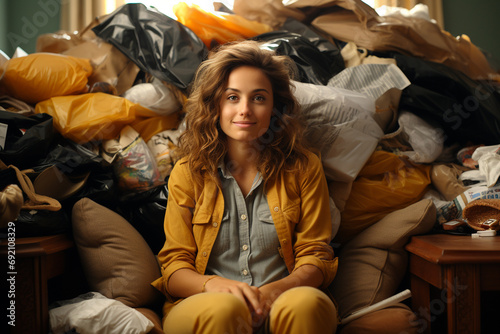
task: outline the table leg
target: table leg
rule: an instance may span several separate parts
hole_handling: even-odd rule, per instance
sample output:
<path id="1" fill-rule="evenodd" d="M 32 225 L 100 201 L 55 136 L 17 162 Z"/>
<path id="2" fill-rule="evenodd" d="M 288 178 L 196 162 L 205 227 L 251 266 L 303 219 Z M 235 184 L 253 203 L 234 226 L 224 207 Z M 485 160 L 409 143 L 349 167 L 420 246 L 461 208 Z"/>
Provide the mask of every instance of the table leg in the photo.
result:
<path id="1" fill-rule="evenodd" d="M 417 314 L 419 324 L 418 326 L 419 328 L 418 332 L 420 333 L 431 334 L 431 314 L 429 304 L 430 306 L 430 284 L 415 275 L 411 275 L 411 282 L 410 280 L 412 294 L 412 298 L 411 302 L 413 311 Z"/>
<path id="2" fill-rule="evenodd" d="M 472 333 L 481 334 L 480 297 L 480 269 L 478 265 L 470 264 L 458 264 L 456 265 L 445 266 L 444 270 L 445 272 L 443 285 L 447 292 L 446 296 L 447 307 L 448 333 Z"/>
<path id="3" fill-rule="evenodd" d="M 42 269 L 43 263 L 43 259 L 36 257 L 34 258 L 20 258 L 17 263 L 18 271 L 17 270 L 16 291 L 16 326 L 11 328 L 11 333 L 48 333 L 48 324 L 43 313 L 43 307 L 47 302 L 46 279 L 43 283 L 45 276 Z"/>

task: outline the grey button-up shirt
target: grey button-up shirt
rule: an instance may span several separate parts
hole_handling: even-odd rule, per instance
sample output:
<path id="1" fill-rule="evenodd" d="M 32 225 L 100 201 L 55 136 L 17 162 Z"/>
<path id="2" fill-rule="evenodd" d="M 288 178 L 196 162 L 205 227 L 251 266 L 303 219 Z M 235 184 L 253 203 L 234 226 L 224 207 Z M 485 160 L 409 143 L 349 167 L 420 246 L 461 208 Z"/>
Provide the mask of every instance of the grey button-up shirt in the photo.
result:
<path id="1" fill-rule="evenodd" d="M 250 191 L 246 197 L 244 197 L 236 181 L 229 171 L 220 165 L 219 170 L 225 206 L 224 216 L 208 262 L 206 273 L 218 275 L 223 277 L 248 283 L 253 286 L 260 286 L 282 278 L 289 274 L 284 261 L 280 255 L 279 241 L 271 215 L 260 173 L 257 173 Z"/>

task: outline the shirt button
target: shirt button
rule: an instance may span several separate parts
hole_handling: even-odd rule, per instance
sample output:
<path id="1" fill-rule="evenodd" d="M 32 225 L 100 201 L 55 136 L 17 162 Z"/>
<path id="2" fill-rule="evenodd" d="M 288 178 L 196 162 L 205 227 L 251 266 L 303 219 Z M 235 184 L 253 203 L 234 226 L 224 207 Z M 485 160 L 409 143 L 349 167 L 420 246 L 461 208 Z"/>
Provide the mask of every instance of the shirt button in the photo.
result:
<path id="1" fill-rule="evenodd" d="M 277 212 L 279 211 L 279 207 L 275 206 L 277 207 L 274 207 L 274 211 Z"/>
<path id="2" fill-rule="evenodd" d="M 213 225 L 214 229 L 215 228 L 218 226 L 217 222 L 214 222 Z"/>
<path id="3" fill-rule="evenodd" d="M 239 217 L 243 220 L 246 220 L 247 218 L 248 217 L 244 214 L 243 214 Z"/>
<path id="4" fill-rule="evenodd" d="M 247 246 L 246 244 L 242 246 L 242 248 L 245 252 L 248 248 L 248 244 Z"/>
<path id="5" fill-rule="evenodd" d="M 245 276 L 249 273 L 248 272 L 247 270 L 243 270 L 242 274 L 243 272 L 243 276 L 244 274 Z"/>
<path id="6" fill-rule="evenodd" d="M 202 253 L 205 258 L 207 256 L 207 252 L 204 252 Z"/>

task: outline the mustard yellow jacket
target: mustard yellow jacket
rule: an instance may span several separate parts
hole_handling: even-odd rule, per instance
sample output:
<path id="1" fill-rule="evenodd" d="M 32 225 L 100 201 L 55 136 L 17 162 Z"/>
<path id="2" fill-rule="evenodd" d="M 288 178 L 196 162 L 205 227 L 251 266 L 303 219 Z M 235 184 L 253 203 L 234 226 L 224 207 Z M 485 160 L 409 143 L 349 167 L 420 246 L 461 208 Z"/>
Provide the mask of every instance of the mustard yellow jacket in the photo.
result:
<path id="1" fill-rule="evenodd" d="M 290 273 L 299 267 L 308 264 L 314 265 L 322 271 L 324 279 L 321 288 L 325 288 L 332 282 L 337 270 L 337 260 L 329 243 L 331 238 L 332 229 L 328 189 L 320 159 L 310 152 L 308 166 L 305 172 L 301 173 L 282 172 L 276 180 L 267 183 L 266 192 L 268 203 L 280 243 L 280 252 Z M 183 268 L 188 268 L 204 274 L 212 248 L 220 227 L 224 212 L 224 199 L 219 185 L 206 175 L 203 186 L 196 185 L 185 159 L 181 159 L 170 173 L 168 202 L 165 215 L 164 226 L 166 241 L 158 256 L 161 266 L 162 277 L 154 281 L 152 285 L 165 294 L 172 302 L 167 290 L 169 277 L 176 271 Z"/>

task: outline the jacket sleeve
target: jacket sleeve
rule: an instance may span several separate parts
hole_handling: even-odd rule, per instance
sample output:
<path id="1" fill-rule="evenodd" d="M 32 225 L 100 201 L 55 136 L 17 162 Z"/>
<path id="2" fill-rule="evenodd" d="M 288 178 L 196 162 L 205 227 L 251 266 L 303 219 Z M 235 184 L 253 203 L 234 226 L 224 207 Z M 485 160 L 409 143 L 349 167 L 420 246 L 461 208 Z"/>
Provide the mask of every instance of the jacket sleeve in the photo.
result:
<path id="1" fill-rule="evenodd" d="M 192 221 L 193 213 L 196 202 L 194 196 L 194 187 L 192 178 L 188 171 L 187 164 L 182 160 L 176 164 L 171 172 L 168 183 L 169 191 L 167 204 L 164 221 L 164 229 L 166 240 L 164 245 L 157 256 L 161 266 L 162 277 L 151 284 L 168 297 L 168 281 L 171 275 L 176 271 L 183 268 L 195 270 L 196 245 L 192 229 Z"/>
<path id="2" fill-rule="evenodd" d="M 337 269 L 337 259 L 330 244 L 332 233 L 332 221 L 330 209 L 330 199 L 325 175 L 320 160 L 316 155 L 312 154 L 309 157 L 309 162 L 307 170 L 299 179 L 300 195 L 301 200 L 299 220 L 295 228 L 295 240 L 294 244 L 295 264 L 295 269 L 305 264 L 311 264 L 316 266 L 322 271 L 324 280 L 321 288 L 326 288 L 334 279 Z"/>

